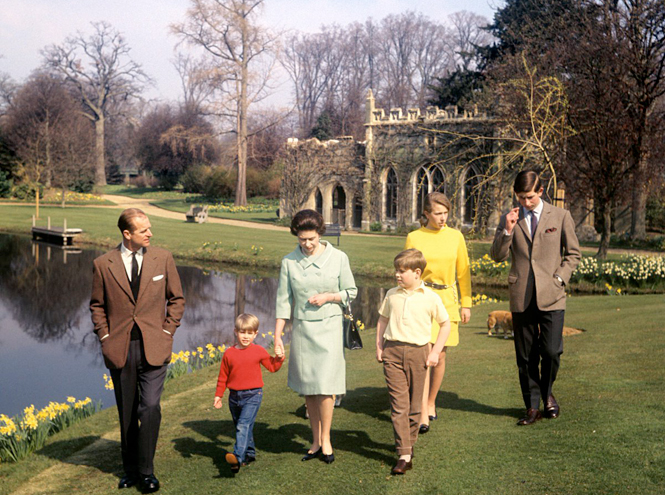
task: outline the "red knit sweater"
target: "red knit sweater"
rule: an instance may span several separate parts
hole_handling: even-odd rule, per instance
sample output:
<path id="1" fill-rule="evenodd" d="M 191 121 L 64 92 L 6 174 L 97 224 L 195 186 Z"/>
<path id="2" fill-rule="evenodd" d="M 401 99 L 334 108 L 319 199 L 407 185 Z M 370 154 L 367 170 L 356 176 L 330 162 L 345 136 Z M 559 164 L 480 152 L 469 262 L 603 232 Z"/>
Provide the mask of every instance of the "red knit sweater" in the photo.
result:
<path id="1" fill-rule="evenodd" d="M 271 357 L 263 347 L 255 344 L 251 344 L 246 349 L 239 349 L 234 346 L 226 350 L 222 358 L 215 396 L 222 397 L 226 388 L 233 390 L 246 390 L 263 387 L 263 383 L 260 363 L 271 372 L 276 372 L 281 368 L 284 358 Z"/>

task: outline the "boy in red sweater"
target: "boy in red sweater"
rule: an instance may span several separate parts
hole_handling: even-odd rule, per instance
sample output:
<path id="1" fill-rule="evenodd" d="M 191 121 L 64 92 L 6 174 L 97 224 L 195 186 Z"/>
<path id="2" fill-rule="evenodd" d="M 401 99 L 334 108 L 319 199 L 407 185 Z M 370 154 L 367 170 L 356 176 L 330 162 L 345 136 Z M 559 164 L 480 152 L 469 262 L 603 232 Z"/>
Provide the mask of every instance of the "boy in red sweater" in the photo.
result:
<path id="1" fill-rule="evenodd" d="M 263 384 L 260 363 L 271 372 L 277 372 L 285 359 L 281 348 L 276 350 L 276 356 L 272 358 L 264 348 L 252 343 L 258 334 L 259 320 L 254 314 L 240 314 L 235 321 L 236 345 L 226 350 L 222 359 L 214 402 L 214 407 L 218 409 L 222 408 L 222 397 L 226 388 L 229 388 L 229 407 L 236 430 L 236 441 L 233 453 L 227 453 L 225 459 L 230 464 L 232 472 L 237 473 L 241 466 L 255 461 L 256 454 L 253 433 L 254 424 L 262 400 Z"/>

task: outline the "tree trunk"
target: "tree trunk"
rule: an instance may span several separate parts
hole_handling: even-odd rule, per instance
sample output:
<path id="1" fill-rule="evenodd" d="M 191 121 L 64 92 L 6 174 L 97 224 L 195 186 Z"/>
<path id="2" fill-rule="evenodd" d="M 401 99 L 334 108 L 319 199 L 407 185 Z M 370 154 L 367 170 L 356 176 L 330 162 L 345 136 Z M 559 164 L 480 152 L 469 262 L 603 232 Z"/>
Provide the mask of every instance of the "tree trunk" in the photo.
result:
<path id="1" fill-rule="evenodd" d="M 648 118 L 646 109 L 643 109 L 637 117 L 638 121 L 636 141 L 632 151 L 632 158 L 635 170 L 632 181 L 633 185 L 631 212 L 631 238 L 635 240 L 642 240 L 646 239 L 646 212 L 648 175 L 648 150 L 645 149 L 645 136 Z"/>
<path id="2" fill-rule="evenodd" d="M 237 125 L 238 129 L 237 136 L 237 165 L 238 171 L 235 198 L 235 206 L 247 206 L 246 181 L 247 151 L 247 108 L 248 106 L 247 97 L 248 70 L 245 56 L 243 60 L 241 67 L 240 90 L 238 105 L 238 120 Z M 243 32 L 243 38 L 245 37 Z"/>
<path id="3" fill-rule="evenodd" d="M 637 163 L 635 170 L 633 181 L 632 201 L 631 210 L 631 238 L 635 240 L 642 240 L 646 239 L 646 211 L 648 179 L 647 174 L 647 157 L 638 148 L 635 159 Z"/>
<path id="4" fill-rule="evenodd" d="M 51 140 L 50 127 L 48 119 L 49 113 L 47 109 L 47 120 L 45 124 L 45 139 L 46 143 L 45 156 L 45 176 L 45 188 L 51 188 L 53 171 L 52 167 L 51 150 Z M 39 177 L 37 179 L 39 182 Z"/>
<path id="5" fill-rule="evenodd" d="M 646 213 L 647 193 L 646 189 L 643 185 L 642 187 L 634 187 L 632 200 L 631 223 L 631 238 L 635 240 L 642 240 L 646 239 Z"/>
<path id="6" fill-rule="evenodd" d="M 105 123 L 104 116 L 100 116 L 98 115 L 95 121 L 95 185 L 107 185 L 105 166 Z"/>
<path id="7" fill-rule="evenodd" d="M 599 248 L 596 257 L 603 260 L 607 258 L 611 235 L 611 208 L 607 204 L 602 211 L 602 220 L 603 218 L 602 230 Z"/>

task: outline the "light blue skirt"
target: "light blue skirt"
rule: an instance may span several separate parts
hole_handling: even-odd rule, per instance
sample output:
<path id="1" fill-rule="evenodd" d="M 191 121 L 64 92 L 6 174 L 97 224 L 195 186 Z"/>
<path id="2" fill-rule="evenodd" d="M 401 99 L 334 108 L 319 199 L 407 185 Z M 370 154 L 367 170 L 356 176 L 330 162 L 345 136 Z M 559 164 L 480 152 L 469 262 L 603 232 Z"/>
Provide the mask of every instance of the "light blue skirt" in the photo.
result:
<path id="1" fill-rule="evenodd" d="M 288 374 L 288 386 L 301 395 L 340 395 L 346 393 L 345 364 L 342 329 L 342 315 L 338 315 L 317 321 L 304 321 L 293 318 Z"/>

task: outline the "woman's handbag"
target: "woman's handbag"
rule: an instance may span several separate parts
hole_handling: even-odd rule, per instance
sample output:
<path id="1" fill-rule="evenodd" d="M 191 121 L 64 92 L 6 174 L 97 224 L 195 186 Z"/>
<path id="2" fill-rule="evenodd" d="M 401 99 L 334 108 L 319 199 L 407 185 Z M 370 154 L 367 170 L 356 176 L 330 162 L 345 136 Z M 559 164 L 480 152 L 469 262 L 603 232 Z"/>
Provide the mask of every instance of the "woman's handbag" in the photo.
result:
<path id="1" fill-rule="evenodd" d="M 357 327 L 356 322 L 352 313 L 350 301 L 345 308 L 343 316 L 343 327 L 344 347 L 351 350 L 357 350 L 363 348 L 362 340 Z M 348 299 L 348 291 L 347 293 L 347 301 Z"/>

